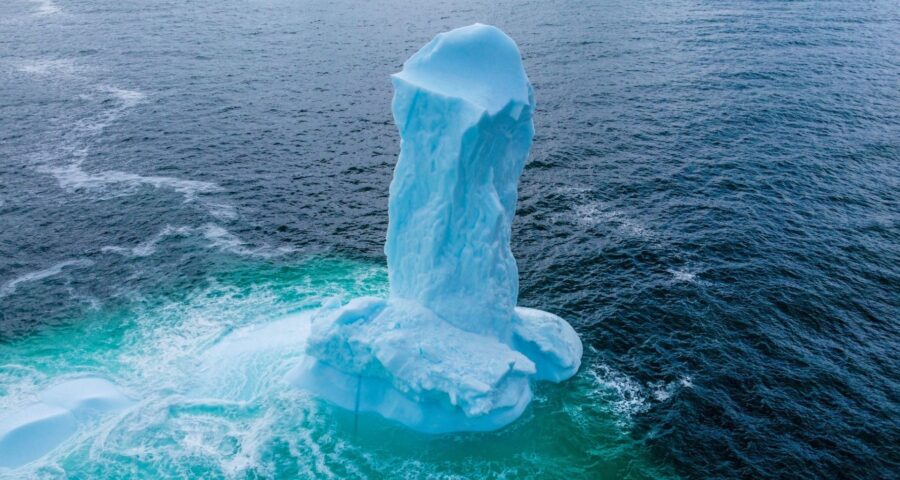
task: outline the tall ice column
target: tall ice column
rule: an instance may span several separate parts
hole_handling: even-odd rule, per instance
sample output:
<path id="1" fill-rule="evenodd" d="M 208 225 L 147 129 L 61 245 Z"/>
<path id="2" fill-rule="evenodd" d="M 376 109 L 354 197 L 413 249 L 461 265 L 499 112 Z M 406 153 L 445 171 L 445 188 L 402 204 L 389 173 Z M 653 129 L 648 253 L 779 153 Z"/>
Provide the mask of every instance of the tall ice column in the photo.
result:
<path id="1" fill-rule="evenodd" d="M 416 301 L 456 327 L 469 331 L 508 339 L 518 292 L 518 272 L 510 247 L 511 224 L 515 214 L 518 181 L 533 138 L 532 114 L 534 105 L 532 91 L 515 43 L 497 28 L 477 24 L 438 35 L 405 63 L 402 71 L 393 76 L 394 89 L 393 114 L 401 136 L 401 151 L 390 189 L 388 234 L 385 247 L 392 297 Z"/>

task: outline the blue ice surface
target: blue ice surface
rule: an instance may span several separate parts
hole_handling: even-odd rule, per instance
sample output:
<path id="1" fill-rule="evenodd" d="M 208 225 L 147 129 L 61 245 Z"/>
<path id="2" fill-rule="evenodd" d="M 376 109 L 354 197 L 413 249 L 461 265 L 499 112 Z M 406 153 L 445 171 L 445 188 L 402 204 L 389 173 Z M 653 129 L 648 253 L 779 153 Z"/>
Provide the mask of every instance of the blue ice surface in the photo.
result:
<path id="1" fill-rule="evenodd" d="M 533 138 L 534 95 L 515 42 L 496 27 L 476 24 L 440 34 L 405 62 L 403 70 L 393 76 L 393 115 L 401 137 L 401 151 L 390 188 L 389 221 L 385 251 L 388 261 L 390 298 L 357 298 L 342 306 L 325 307 L 313 317 L 306 357 L 291 374 L 292 383 L 342 407 L 376 413 L 423 432 L 477 431 L 498 429 L 519 417 L 532 398 L 532 380 L 562 381 L 578 372 L 583 346 L 573 328 L 558 315 L 517 306 L 518 270 L 510 248 L 511 226 L 516 209 L 518 181 Z"/>
<path id="2" fill-rule="evenodd" d="M 48 388 L 41 393 L 39 401 L 14 409 L 0 419 L 0 468 L 16 468 L 39 458 L 52 450 L 77 432 L 80 426 L 102 416 L 123 409 L 134 402 L 122 393 L 114 383 L 102 378 L 89 376 L 62 381 Z"/>

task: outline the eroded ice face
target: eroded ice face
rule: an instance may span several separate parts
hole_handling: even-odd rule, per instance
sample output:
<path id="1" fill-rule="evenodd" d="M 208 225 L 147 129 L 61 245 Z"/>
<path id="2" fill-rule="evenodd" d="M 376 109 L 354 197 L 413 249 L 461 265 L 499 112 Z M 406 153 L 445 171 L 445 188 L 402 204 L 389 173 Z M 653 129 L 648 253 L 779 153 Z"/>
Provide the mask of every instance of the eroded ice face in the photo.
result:
<path id="1" fill-rule="evenodd" d="M 516 44 L 498 28 L 478 24 L 442 33 L 411 57 L 393 80 L 395 90 L 393 113 L 403 141 L 390 192 L 388 233 L 386 246 L 392 297 L 416 301 L 462 330 L 509 339 L 510 323 L 518 294 L 518 271 L 510 247 L 511 224 L 515 213 L 518 181 L 533 138 L 533 96 Z"/>

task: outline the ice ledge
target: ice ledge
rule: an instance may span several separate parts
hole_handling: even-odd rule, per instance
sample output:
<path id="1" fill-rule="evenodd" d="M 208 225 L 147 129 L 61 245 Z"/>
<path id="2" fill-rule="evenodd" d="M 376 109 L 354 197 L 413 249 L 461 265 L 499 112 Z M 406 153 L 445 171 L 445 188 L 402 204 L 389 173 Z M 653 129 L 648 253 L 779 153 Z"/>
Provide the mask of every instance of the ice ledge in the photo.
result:
<path id="1" fill-rule="evenodd" d="M 535 379 L 559 382 L 573 376 L 580 367 L 583 347 L 579 337 L 572 327 L 563 319 L 553 314 L 532 308 L 515 307 L 513 346 L 533 361 L 537 367 Z"/>
<path id="2" fill-rule="evenodd" d="M 290 383 L 347 409 L 374 412 L 420 431 L 431 433 L 494 430 L 517 419 L 532 398 L 531 380 L 560 381 L 573 375 L 580 365 L 582 344 L 570 325 L 557 316 L 534 309 L 517 308 L 513 319 L 514 333 L 508 344 L 489 336 L 464 331 L 439 318 L 425 307 L 409 301 L 363 297 L 338 308 L 325 308 L 314 317 L 307 349 L 309 356 L 290 375 Z"/>
<path id="3" fill-rule="evenodd" d="M 0 419 L 0 468 L 15 468 L 37 459 L 51 451 L 76 432 L 81 425 L 105 414 L 120 410 L 134 402 L 120 392 L 114 384 L 105 379 L 94 377 L 84 377 L 64 381 L 45 390 L 40 396 L 40 401 L 10 412 Z"/>

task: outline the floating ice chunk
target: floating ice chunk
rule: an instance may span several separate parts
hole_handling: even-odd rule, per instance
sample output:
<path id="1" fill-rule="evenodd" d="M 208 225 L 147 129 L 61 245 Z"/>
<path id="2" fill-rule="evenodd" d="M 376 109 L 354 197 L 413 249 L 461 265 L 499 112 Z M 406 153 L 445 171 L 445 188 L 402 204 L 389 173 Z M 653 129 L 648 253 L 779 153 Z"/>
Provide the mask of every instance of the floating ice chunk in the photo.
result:
<path id="1" fill-rule="evenodd" d="M 23 465 L 43 456 L 74 434 L 82 423 L 101 415 L 121 409 L 132 403 L 130 399 L 121 393 L 115 385 L 104 379 L 93 377 L 85 377 L 62 382 L 45 390 L 40 396 L 40 401 L 9 413 L 0 420 L 0 467 L 13 468 Z"/>
<path id="2" fill-rule="evenodd" d="M 293 383 L 345 408 L 375 412 L 421 431 L 495 430 L 516 419 L 531 401 L 531 379 L 562 381 L 579 369 L 583 346 L 574 330 L 558 316 L 532 309 L 517 309 L 518 271 L 509 243 L 517 199 L 517 184 L 533 138 L 533 94 L 515 43 L 496 27 L 477 24 L 438 35 L 404 64 L 403 71 L 393 76 L 395 92 L 392 109 L 401 137 L 401 151 L 390 188 L 388 233 L 385 248 L 388 261 L 390 298 L 359 298 L 344 306 L 325 308 L 313 320 L 306 357 L 290 376 Z"/>
<path id="3" fill-rule="evenodd" d="M 308 352 L 312 357 L 327 359 L 328 368 L 308 362 L 293 374 L 297 384 L 347 408 L 356 409 L 356 404 L 344 401 L 360 396 L 359 410 L 378 412 L 416 429 L 436 433 L 456 430 L 466 422 L 469 430 L 489 429 L 493 422 L 468 422 L 467 418 L 478 418 L 496 411 L 518 415 L 527 403 L 522 397 L 530 397 L 529 378 L 536 373 L 535 364 L 525 356 L 491 337 L 458 329 L 415 302 L 364 297 L 351 301 L 347 306 L 316 320 Z M 347 385 L 341 392 L 334 392 L 335 385 Z M 391 415 L 399 411 L 407 412 L 401 415 Z"/>

